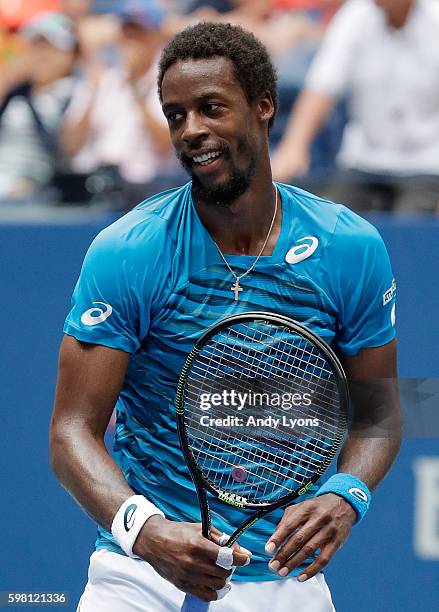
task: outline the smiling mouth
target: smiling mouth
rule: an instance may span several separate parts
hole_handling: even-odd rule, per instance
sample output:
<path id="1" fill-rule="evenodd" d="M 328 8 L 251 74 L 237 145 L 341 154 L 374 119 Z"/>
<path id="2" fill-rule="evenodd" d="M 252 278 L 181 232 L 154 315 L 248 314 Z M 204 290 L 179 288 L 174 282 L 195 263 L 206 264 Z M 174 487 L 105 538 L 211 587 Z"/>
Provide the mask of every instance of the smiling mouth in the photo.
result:
<path id="1" fill-rule="evenodd" d="M 200 155 L 191 157 L 193 165 L 208 166 L 221 156 L 223 155 L 223 151 L 213 151 Z"/>

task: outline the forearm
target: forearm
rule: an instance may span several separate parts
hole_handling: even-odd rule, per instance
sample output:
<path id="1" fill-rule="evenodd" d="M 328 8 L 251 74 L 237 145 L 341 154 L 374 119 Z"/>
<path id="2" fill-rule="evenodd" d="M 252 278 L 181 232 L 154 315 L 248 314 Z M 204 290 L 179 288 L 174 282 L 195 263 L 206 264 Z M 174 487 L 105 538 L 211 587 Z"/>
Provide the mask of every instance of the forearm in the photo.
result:
<path id="1" fill-rule="evenodd" d="M 113 519 L 123 502 L 134 493 L 128 485 L 121 471 L 106 450 L 102 438 L 94 435 L 81 424 L 65 423 L 58 423 L 56 429 L 52 426 L 51 445 L 51 454 L 52 466 L 60 482 L 72 495 L 92 519 L 105 529 L 110 532 Z M 226 579 L 231 572 L 216 565 L 219 549 L 218 538 L 219 532 L 212 528 L 212 541 L 208 541 L 202 534 L 199 524 L 173 521 L 154 514 L 144 521 L 134 521 L 134 529 L 137 524 L 141 526 L 133 544 L 132 553 L 152 565 L 158 573 L 180 589 L 210 601 L 216 598 L 216 590 L 224 588 Z M 243 552 L 235 545 L 233 559 L 234 565 L 243 565 L 249 562 L 248 552 Z"/>
<path id="2" fill-rule="evenodd" d="M 317 133 L 325 122 L 334 105 L 335 101 L 332 97 L 328 96 L 305 89 L 299 96 L 289 119 L 284 136 L 279 146 L 280 148 L 291 149 L 299 147 L 303 149 L 308 149 Z"/>
<path id="3" fill-rule="evenodd" d="M 123 502 L 134 493 L 127 483 L 121 470 L 109 454 L 102 439 L 94 436 L 81 425 L 69 424 L 52 431 L 51 440 L 51 463 L 55 474 L 60 482 L 92 519 L 107 531 L 111 531 L 111 524 L 116 513 Z"/>
<path id="4" fill-rule="evenodd" d="M 71 156 L 76 155 L 85 144 L 93 128 L 92 115 L 98 93 L 98 89 L 97 85 L 90 84 L 90 89 L 89 96 L 85 106 L 81 114 L 76 117 L 67 116 L 62 128 L 60 140 L 61 147 L 65 154 Z"/>
<path id="5" fill-rule="evenodd" d="M 60 140 L 61 147 L 64 153 L 69 156 L 76 155 L 84 145 L 90 133 L 91 127 L 91 110 L 87 110 L 79 121 L 73 121 L 69 119 L 66 121 L 62 129 Z"/>
<path id="6" fill-rule="evenodd" d="M 370 437 L 350 436 L 346 441 L 339 456 L 337 467 L 338 472 L 347 473 L 354 475 L 364 482 L 372 491 L 384 478 L 389 471 L 398 453 L 401 442 L 401 436 L 399 432 L 395 432 L 392 436 L 384 437 Z"/>
<path id="7" fill-rule="evenodd" d="M 338 471 L 352 474 L 364 482 L 371 489 L 375 488 L 383 479 L 391 468 L 400 448 L 403 425 L 396 365 L 396 341 L 395 340 L 381 347 L 363 349 L 356 357 L 343 357 L 343 364 L 349 376 L 349 386 L 352 414 L 348 437 L 339 456 Z"/>
<path id="8" fill-rule="evenodd" d="M 171 145 L 168 127 L 157 120 L 147 108 L 145 107 L 144 100 L 138 98 L 138 103 L 141 110 L 143 123 L 145 131 L 149 133 L 156 147 L 161 153 L 165 153 L 171 150 Z"/>

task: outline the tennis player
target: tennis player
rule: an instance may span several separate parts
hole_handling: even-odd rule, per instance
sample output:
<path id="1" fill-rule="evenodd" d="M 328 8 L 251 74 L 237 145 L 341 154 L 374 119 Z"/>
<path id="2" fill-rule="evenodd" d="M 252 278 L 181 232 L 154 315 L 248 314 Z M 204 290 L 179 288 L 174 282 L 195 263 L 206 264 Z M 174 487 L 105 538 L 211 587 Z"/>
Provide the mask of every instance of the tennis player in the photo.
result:
<path id="1" fill-rule="evenodd" d="M 86 256 L 64 329 L 55 406 L 51 428 L 52 467 L 60 481 L 98 526 L 96 550 L 91 556 L 88 581 L 78 607 L 81 612 L 178 611 L 187 592 L 211 603 L 212 610 L 234 612 L 266 610 L 324 612 L 334 609 L 322 570 L 368 509 L 372 491 L 389 470 L 399 447 L 399 432 L 383 437 L 349 435 L 339 457 L 337 473 L 284 511 L 275 512 L 259 522 L 233 547 L 233 559 L 221 560 L 220 545 L 242 520 L 242 513 L 212 499 L 215 528 L 211 542 L 201 536 L 198 502 L 176 436 L 174 400 L 178 375 L 190 348 L 208 326 L 233 313 L 266 310 L 287 315 L 312 329 L 337 350 L 351 379 L 396 378 L 395 311 L 395 284 L 385 246 L 376 229 L 344 206 L 325 201 L 294 187 L 272 182 L 267 138 L 278 106 L 275 71 L 264 46 L 245 30 L 226 24 L 200 23 L 177 34 L 162 53 L 159 74 L 159 94 L 177 156 L 190 175 L 190 183 L 150 198 L 97 235 Z M 398 402 L 392 394 L 383 399 L 375 395 L 368 402 L 369 417 L 385 407 L 389 414 L 398 414 Z M 103 437 L 115 405 L 118 412 L 113 457 L 107 452 Z M 232 563 L 236 568 L 230 581 Z"/>

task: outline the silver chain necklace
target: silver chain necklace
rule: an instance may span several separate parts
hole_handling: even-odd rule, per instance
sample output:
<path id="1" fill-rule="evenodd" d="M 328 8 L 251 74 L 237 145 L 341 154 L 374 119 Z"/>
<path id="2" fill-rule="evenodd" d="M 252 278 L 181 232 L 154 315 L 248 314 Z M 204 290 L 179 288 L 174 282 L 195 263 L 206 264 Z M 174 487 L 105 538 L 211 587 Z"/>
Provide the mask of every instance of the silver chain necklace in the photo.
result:
<path id="1" fill-rule="evenodd" d="M 239 292 L 243 292 L 243 288 L 240 285 L 240 280 L 247 275 L 254 269 L 264 250 L 267 244 L 272 231 L 276 216 L 278 204 L 278 190 L 274 184 L 276 197 L 275 200 L 275 207 L 274 212 L 268 232 L 262 247 L 259 253 L 252 264 L 245 272 L 238 276 L 231 267 L 228 263 L 223 254 L 221 250 L 215 242 L 218 251 L 222 259 L 235 280 L 234 284 L 231 287 L 231 289 L 234 293 L 234 300 L 238 302 L 239 296 Z"/>

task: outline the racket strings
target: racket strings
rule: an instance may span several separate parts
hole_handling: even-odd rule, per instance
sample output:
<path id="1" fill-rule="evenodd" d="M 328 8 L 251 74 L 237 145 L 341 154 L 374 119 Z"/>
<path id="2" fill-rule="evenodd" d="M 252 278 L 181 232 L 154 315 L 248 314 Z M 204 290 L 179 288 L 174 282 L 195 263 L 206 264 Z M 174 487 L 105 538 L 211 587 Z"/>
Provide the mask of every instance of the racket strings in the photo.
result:
<path id="1" fill-rule="evenodd" d="M 317 380 L 312 385 L 305 383 L 303 377 L 298 374 L 286 377 L 273 372 L 272 377 L 268 376 L 265 370 L 261 368 L 254 368 L 253 375 L 259 381 L 264 380 L 264 392 L 278 393 L 280 383 L 285 387 L 286 392 L 294 385 L 300 384 L 301 388 L 312 393 L 314 399 L 318 400 L 319 406 L 319 415 L 324 416 L 325 405 L 328 406 L 326 416 L 332 416 L 334 413 L 333 407 L 334 401 L 338 401 L 338 390 L 334 381 L 325 378 Z M 216 356 L 215 352 L 206 348 L 199 356 L 198 363 L 193 365 L 193 369 L 200 374 L 199 381 L 201 385 L 206 375 L 206 371 L 210 371 L 212 361 Z M 245 385 L 246 382 L 256 379 L 245 379 L 243 368 L 240 373 L 238 370 L 229 371 L 226 381 L 228 386 L 230 386 L 230 381 L 234 381 L 236 389 L 244 393 L 249 389 Z M 220 381 L 225 378 L 225 373 L 223 372 L 219 375 L 213 374 L 208 380 L 210 387 L 213 379 Z M 245 361 L 236 359 L 235 365 L 242 367 L 247 365 Z M 224 353 L 216 346 L 219 355 L 224 356 Z M 209 355 L 209 359 L 205 362 L 205 354 Z"/>
<path id="2" fill-rule="evenodd" d="M 285 346 L 284 350 L 280 348 L 275 349 L 283 354 L 282 355 L 285 359 L 285 365 L 287 365 L 288 361 L 292 354 L 292 350 L 296 351 L 294 357 L 298 357 L 300 361 L 304 361 L 305 356 L 313 358 L 315 365 L 318 361 L 320 370 L 318 376 L 321 377 L 322 372 L 329 376 L 332 376 L 332 370 L 324 367 L 327 366 L 327 361 L 316 351 L 314 346 L 310 345 L 308 341 L 296 335 L 294 342 L 282 340 Z M 259 339 L 252 335 L 252 338 L 260 342 L 262 345 L 272 347 L 273 345 L 273 336 L 258 329 Z M 238 339 L 241 338 L 244 340 L 249 336 L 237 330 L 232 330 L 232 332 Z M 241 326 L 245 329 L 251 330 L 250 326 L 246 325 Z M 305 346 L 312 346 L 311 350 L 307 350 Z M 285 332 L 291 337 L 291 332 L 289 330 Z"/>
<path id="3" fill-rule="evenodd" d="M 200 437 L 198 429 L 191 429 L 198 424 L 195 419 L 188 419 L 188 431 L 191 438 L 192 450 L 196 457 L 198 463 L 202 463 L 203 469 L 207 474 L 218 467 L 214 460 L 224 461 L 224 456 L 233 455 L 235 465 L 248 466 L 253 462 L 268 472 L 288 477 L 300 484 L 305 482 L 309 473 L 317 470 L 325 457 L 325 453 L 330 445 L 328 444 L 318 446 L 310 440 L 311 449 L 305 448 L 303 444 L 286 450 L 282 453 L 269 451 L 267 443 L 263 447 L 250 444 L 249 440 L 259 441 L 247 435 L 245 437 L 231 436 L 225 440 L 223 432 L 217 430 L 213 433 Z M 218 432 L 223 437 L 221 446 L 218 443 Z M 206 458 L 212 458 L 209 466 Z M 242 447 L 237 442 L 243 442 Z M 260 475 L 263 480 L 263 475 L 261 471 Z M 195 439 L 199 444 L 194 444 Z M 275 469 L 269 466 L 277 466 Z"/>
<path id="4" fill-rule="evenodd" d="M 218 333 L 202 349 L 192 365 L 186 385 L 185 419 L 190 447 L 196 462 L 206 477 L 220 490 L 237 491 L 253 502 L 272 502 L 290 492 L 298 489 L 314 475 L 324 463 L 338 430 L 339 414 L 334 408 L 339 402 L 337 385 L 331 367 L 318 349 L 307 340 L 283 327 L 262 329 L 261 323 L 251 325 L 243 324 Z M 230 406 L 216 406 L 209 414 L 209 425 L 202 427 L 200 418 L 207 413 L 199 407 L 201 394 L 216 393 L 222 386 L 246 393 L 253 384 L 259 391 L 262 381 L 262 394 L 289 393 L 292 389 L 312 392 L 312 405 L 296 407 L 288 411 L 289 416 L 318 418 L 322 425 L 307 435 L 298 428 L 293 433 L 287 427 L 251 426 L 228 428 L 215 424 L 231 415 Z M 263 405 L 263 417 L 280 418 L 286 414 L 283 408 Z M 240 482 L 234 474 L 238 467 L 245 478 Z"/>
<path id="5" fill-rule="evenodd" d="M 337 401 L 337 397 L 338 393 L 337 388 L 332 385 L 325 385 L 321 393 L 314 388 L 312 389 L 306 388 L 305 392 L 309 391 L 313 393 L 313 397 L 318 407 L 318 412 L 313 413 L 314 408 L 312 404 L 306 407 L 307 409 L 306 413 L 311 417 L 327 417 L 330 421 L 333 416 L 332 406 L 334 401 Z M 226 382 L 233 381 L 235 390 L 244 394 L 248 392 L 248 383 L 252 381 L 240 378 L 233 374 L 230 374 Z M 256 391 L 253 393 L 261 395 L 272 393 L 279 393 L 280 387 L 267 382 L 264 387 L 264 391 Z M 196 398 L 198 394 L 197 386 L 194 383 L 188 386 L 188 394 L 194 394 Z M 305 410 L 301 410 L 301 406 L 295 406 L 287 409 L 294 414 L 301 414 Z M 293 378 L 287 381 L 283 378 L 282 382 L 287 389 L 296 382 Z M 324 401 L 321 396 L 326 391 L 327 397 Z M 209 386 L 209 390 L 203 392 L 212 392 L 213 386 Z M 194 366 L 194 369 L 201 369 L 197 366 Z M 283 393 L 289 393 L 285 389 Z M 222 381 L 218 379 L 219 384 Z M 202 383 L 200 378 L 200 385 Z"/>
<path id="6" fill-rule="evenodd" d="M 276 371 L 270 372 L 271 377 L 267 372 L 263 357 L 259 355 L 259 367 L 253 363 L 253 369 L 245 358 L 242 348 L 234 347 L 230 347 L 224 343 L 215 342 L 214 344 L 204 347 L 199 356 L 200 363 L 203 359 L 204 355 L 208 356 L 207 363 L 203 364 L 202 370 L 205 374 L 205 369 L 210 369 L 212 363 L 217 358 L 219 362 L 216 370 L 218 376 L 225 375 L 226 371 L 222 372 L 221 365 L 228 369 L 228 376 L 235 376 L 231 366 L 234 365 L 241 368 L 241 373 L 246 371 L 254 376 L 256 374 L 269 383 L 272 376 L 280 380 L 286 380 L 282 375 L 287 372 L 278 369 L 282 374 Z M 297 378 L 301 381 L 302 385 L 306 386 L 307 382 L 306 375 L 311 374 L 308 370 L 296 365 L 294 366 Z M 319 377 L 315 371 L 315 367 L 313 363 L 311 375 L 315 377 L 314 384 L 319 383 L 320 384 L 326 379 L 323 377 Z M 321 392 L 321 402 L 330 404 L 326 396 Z M 310 378 L 309 388 L 313 389 L 311 382 Z M 290 373 L 293 366 L 290 365 Z M 296 358 L 298 351 L 293 357 Z M 239 357 L 240 352 L 243 358 Z M 211 376 L 216 376 L 213 372 Z M 323 372 L 327 373 L 326 368 Z M 285 364 L 284 368 L 288 367 Z"/>
<path id="7" fill-rule="evenodd" d="M 256 438 L 252 436 L 253 429 L 248 426 L 240 426 L 239 430 L 235 430 L 231 429 L 229 436 L 239 439 L 245 434 L 246 441 L 253 441 L 259 444 L 261 443 L 261 438 L 269 439 L 279 447 L 280 451 L 284 448 L 286 453 L 291 454 L 292 448 L 295 438 L 292 436 L 290 431 L 283 427 L 279 426 L 274 439 L 271 429 Z M 319 435 L 314 431 L 313 438 L 321 437 L 324 443 L 326 436 L 330 436 L 334 433 L 334 428 L 320 427 Z M 187 413 L 186 417 L 188 422 L 192 421 L 196 430 L 201 430 L 200 423 L 200 418 L 204 414 L 200 412 L 195 419 L 191 414 Z M 230 416 L 230 412 L 227 412 L 219 407 L 215 407 L 215 418 L 218 418 Z M 309 443 L 317 453 L 318 448 L 310 439 Z M 208 430 L 212 427 L 209 421 Z M 283 445 L 282 443 L 284 439 L 287 444 Z M 259 431 L 264 432 L 263 427 Z"/>
<path id="8" fill-rule="evenodd" d="M 237 459 L 267 462 L 275 462 L 282 472 L 294 465 L 298 474 L 303 466 L 305 475 L 310 468 L 315 470 L 319 468 L 316 462 L 324 459 L 324 453 L 327 449 L 328 445 L 324 439 L 317 447 L 316 438 L 307 440 L 304 446 L 303 440 L 299 453 L 296 445 L 289 443 L 289 447 L 281 444 L 279 438 L 273 440 L 272 432 L 258 431 L 258 439 L 245 432 L 245 437 L 241 435 L 228 435 L 226 439 L 223 431 L 213 430 L 214 437 L 197 432 L 198 443 L 197 454 L 204 452 L 212 459 L 209 466 L 205 461 L 205 467 L 209 471 L 216 468 L 214 460 L 219 454 L 233 453 Z M 187 424 L 190 430 L 194 427 L 198 428 L 198 423 L 195 419 Z M 306 460 L 306 465 L 302 466 L 302 460 Z M 217 443 L 222 436 L 221 445 Z M 190 431 L 190 435 L 194 435 L 194 431 Z M 300 476 L 299 483 L 304 479 Z M 275 445 L 275 452 L 271 449 Z M 209 448 L 213 452 L 208 452 Z"/>
<path id="9" fill-rule="evenodd" d="M 256 458 L 260 458 L 261 454 L 272 462 L 276 460 L 278 462 L 292 464 L 296 460 L 295 453 L 294 443 L 289 448 L 281 449 L 276 452 L 270 452 L 267 442 L 278 442 L 269 439 L 268 436 L 259 440 L 247 434 L 241 436 L 238 434 L 234 435 L 229 434 L 227 439 L 222 439 L 221 451 L 227 445 L 237 453 L 239 453 L 241 449 L 239 442 L 245 443 L 245 451 Z M 300 451 L 308 461 L 311 466 L 317 467 L 320 460 L 324 459 L 323 449 L 323 445 L 317 446 L 311 438 L 308 444 L 301 442 Z M 202 433 L 198 427 L 198 421 L 192 418 L 188 418 L 188 425 L 189 433 L 202 444 L 206 443 L 218 445 L 218 443 L 212 442 L 211 437 L 215 441 L 217 438 L 210 433 L 205 436 L 195 435 Z M 192 429 L 190 424 L 191 422 L 196 426 Z M 248 440 L 256 442 L 252 445 Z M 261 451 L 261 443 L 265 443 L 264 444 Z M 199 451 L 203 451 L 202 446 Z"/>
<path id="10" fill-rule="evenodd" d="M 232 362 L 232 355 L 236 353 L 247 357 L 250 349 L 252 356 L 252 361 L 243 360 L 251 373 L 254 367 L 260 367 L 265 371 L 270 364 L 269 356 L 272 356 L 272 352 L 274 347 L 273 338 L 265 334 L 265 342 L 258 338 L 251 338 L 246 334 L 235 331 L 234 335 L 221 333 L 218 337 L 224 337 L 226 341 L 215 340 L 214 348 L 220 348 L 227 364 L 228 357 Z M 283 362 L 285 368 L 291 364 L 291 357 L 300 363 L 295 365 L 295 369 L 302 372 L 308 376 L 316 376 L 320 380 L 323 374 L 331 376 L 332 372 L 324 367 L 327 364 L 315 350 L 309 351 L 306 350 L 306 341 L 302 339 L 294 344 L 283 340 L 285 347 L 282 349 L 279 339 L 275 339 L 278 345 L 274 356 L 277 361 L 276 369 L 279 369 L 279 364 Z M 263 346 L 256 350 L 247 344 L 247 350 L 243 342 L 255 341 Z M 318 374 L 308 368 L 311 363 L 314 371 L 317 366 L 317 362 L 320 362 L 320 369 Z M 227 342 L 227 339 L 233 339 L 233 343 Z M 242 343 L 238 344 L 241 339 Z M 308 360 L 304 359 L 308 356 Z"/>

